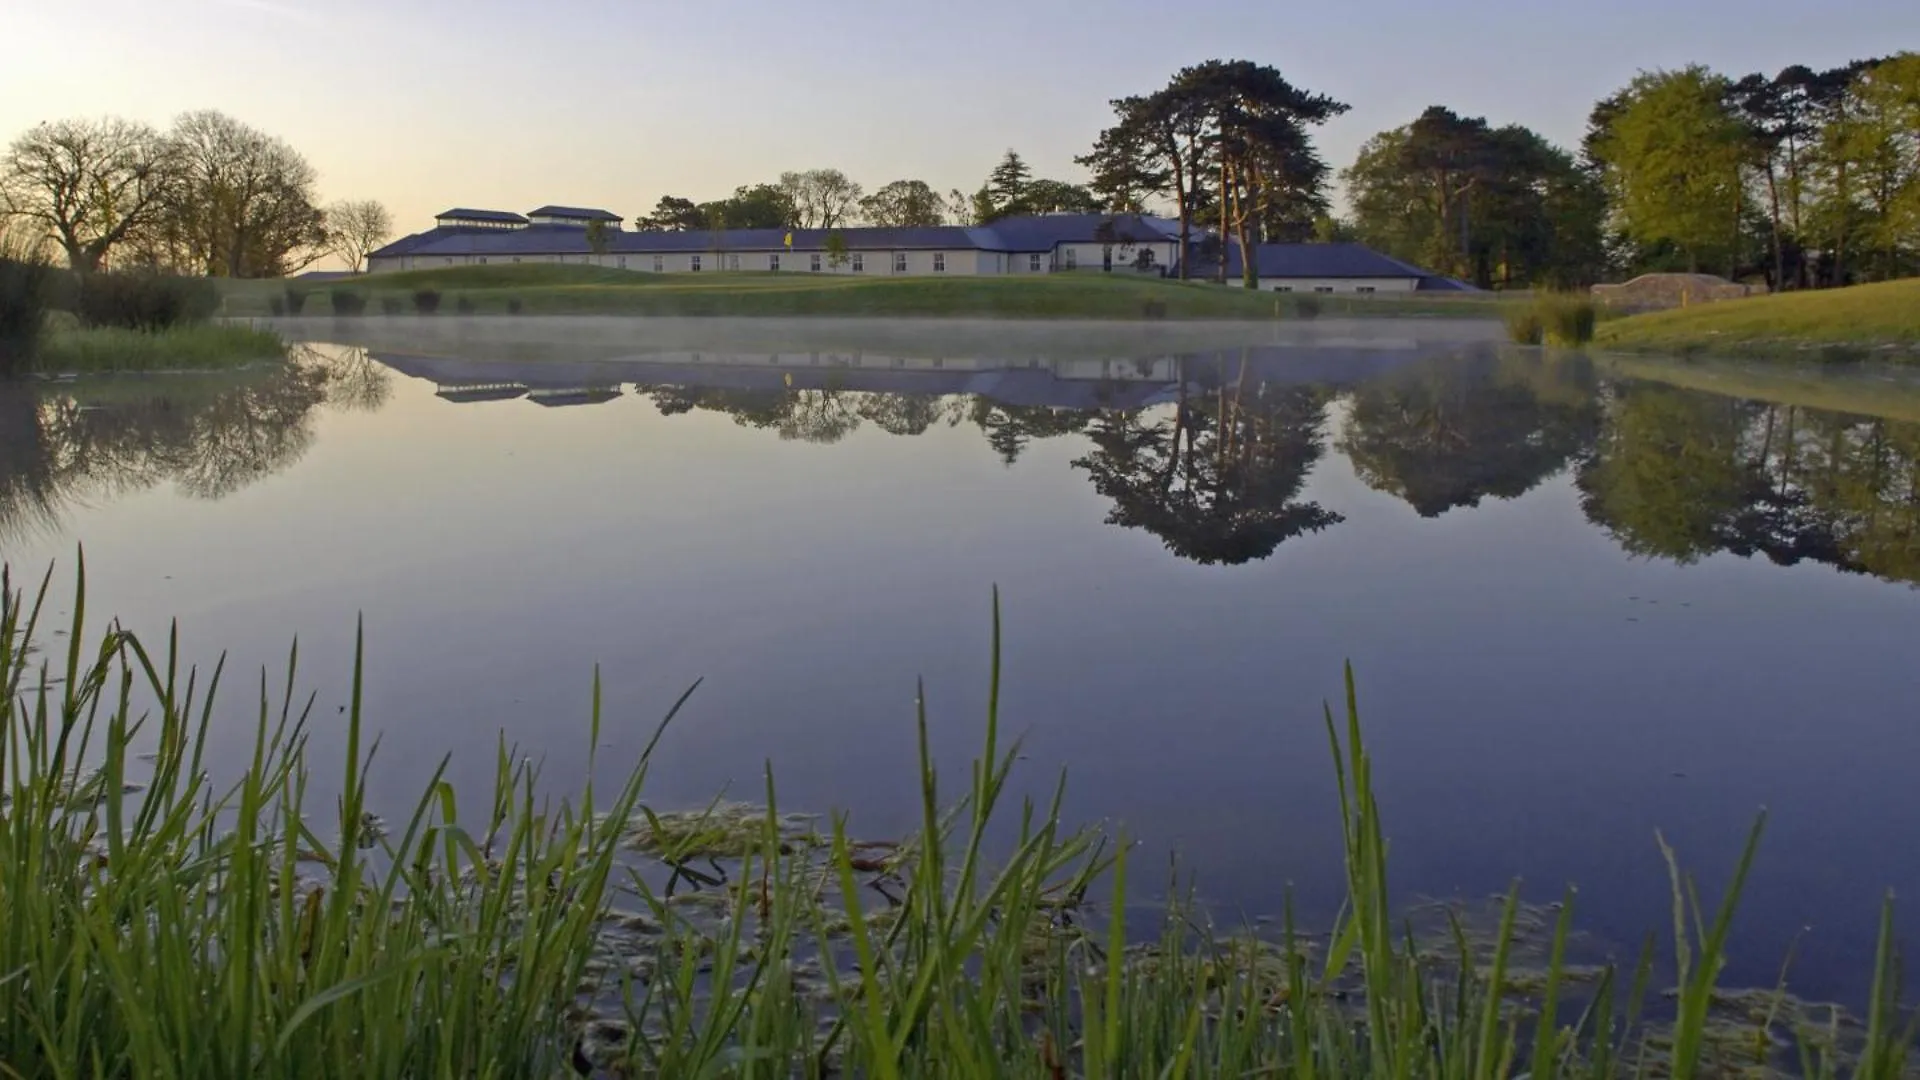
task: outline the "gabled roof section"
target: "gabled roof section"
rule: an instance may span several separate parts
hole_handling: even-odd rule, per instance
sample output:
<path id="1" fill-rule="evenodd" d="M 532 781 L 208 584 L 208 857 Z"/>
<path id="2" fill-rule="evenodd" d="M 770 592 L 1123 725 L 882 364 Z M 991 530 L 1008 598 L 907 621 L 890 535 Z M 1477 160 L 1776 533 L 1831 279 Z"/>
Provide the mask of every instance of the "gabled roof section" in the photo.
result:
<path id="1" fill-rule="evenodd" d="M 1154 243 L 1177 239 L 1178 224 L 1142 214 L 1094 214 L 1054 214 L 1019 216 L 999 219 L 987 227 L 999 240 L 998 250 L 1010 252 L 1049 252 L 1061 243 Z"/>
<path id="2" fill-rule="evenodd" d="M 1428 271 L 1377 252 L 1359 243 L 1276 243 L 1255 245 L 1255 265 L 1260 278 L 1411 278 L 1422 279 L 1432 276 Z M 1228 251 L 1228 274 L 1230 278 L 1241 276 L 1243 264 L 1239 245 L 1230 243 Z"/>
<path id="3" fill-rule="evenodd" d="M 542 217 L 552 217 L 584 221 L 604 221 L 619 222 L 623 220 L 620 216 L 603 209 L 574 207 L 554 205 L 547 205 L 527 212 L 527 218 Z"/>
<path id="4" fill-rule="evenodd" d="M 852 227 L 835 230 L 807 229 L 696 230 L 681 232 L 645 230 L 625 232 L 609 238 L 609 251 L 621 253 L 781 253 L 789 250 L 798 253 L 814 253 L 827 251 L 830 237 L 838 231 L 850 253 L 901 250 L 999 250 L 991 230 L 951 226 L 895 228 Z M 794 239 L 790 250 L 785 241 L 789 234 Z"/>
<path id="5" fill-rule="evenodd" d="M 515 213 L 503 211 L 466 208 L 453 208 L 436 215 L 436 221 L 457 220 L 492 222 L 506 224 L 527 225 L 527 218 Z"/>

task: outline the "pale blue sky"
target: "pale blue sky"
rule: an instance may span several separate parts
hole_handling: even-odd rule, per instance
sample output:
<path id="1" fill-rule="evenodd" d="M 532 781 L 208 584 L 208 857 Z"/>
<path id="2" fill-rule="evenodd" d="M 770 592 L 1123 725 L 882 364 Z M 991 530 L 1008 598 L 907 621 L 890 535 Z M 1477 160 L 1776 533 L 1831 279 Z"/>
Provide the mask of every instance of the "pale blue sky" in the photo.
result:
<path id="1" fill-rule="evenodd" d="M 540 4 L 494 0 L 0 0 L 0 36 L 9 42 L 0 72 L 0 139 L 43 119 L 110 112 L 162 124 L 184 109 L 213 106 L 288 139 L 319 168 L 323 196 L 381 198 L 408 232 L 451 204 L 523 210 L 544 202 L 597 205 L 636 217 L 667 192 L 708 199 L 790 168 L 838 166 L 871 188 L 903 176 L 972 189 L 1006 148 L 1018 148 L 1045 175 L 1078 178 L 1073 161 L 1108 118 L 1108 98 L 1152 89 L 1178 66 L 1212 57 L 1243 57 L 1276 65 L 1294 82 L 1351 103 L 1353 111 L 1323 131 L 1322 151 L 1341 167 L 1370 133 L 1404 123 L 1429 103 L 1533 127 L 1565 145 L 1577 141 L 1591 103 L 1643 70 L 1698 61 L 1733 74 L 1920 48 L 1920 4 L 1907 0 L 1616 0 L 1610 3 L 1283 3 L 1278 0 L 986 0 L 938 5 L 907 0 L 549 0 Z"/>

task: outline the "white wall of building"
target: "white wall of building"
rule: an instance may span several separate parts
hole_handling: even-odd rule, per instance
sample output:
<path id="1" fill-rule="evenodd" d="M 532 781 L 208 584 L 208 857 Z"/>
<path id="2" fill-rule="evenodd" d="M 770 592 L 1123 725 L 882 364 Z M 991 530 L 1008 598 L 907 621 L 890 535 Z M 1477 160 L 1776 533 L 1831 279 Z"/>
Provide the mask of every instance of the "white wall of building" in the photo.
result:
<path id="1" fill-rule="evenodd" d="M 1174 265 L 1178 244 L 1171 241 L 1159 242 L 1141 242 L 1133 245 L 1090 243 L 1069 243 L 1059 245 L 1054 254 L 1054 262 L 1056 270 L 1102 271 L 1110 252 L 1113 272 L 1131 271 L 1142 249 L 1153 252 L 1154 270 Z"/>

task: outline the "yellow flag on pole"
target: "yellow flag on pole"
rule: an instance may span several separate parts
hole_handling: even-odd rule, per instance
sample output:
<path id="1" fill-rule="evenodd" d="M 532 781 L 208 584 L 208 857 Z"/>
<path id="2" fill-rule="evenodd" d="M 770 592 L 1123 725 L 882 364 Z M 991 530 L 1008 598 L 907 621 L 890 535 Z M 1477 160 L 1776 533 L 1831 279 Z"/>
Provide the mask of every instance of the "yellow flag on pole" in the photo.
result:
<path id="1" fill-rule="evenodd" d="M 784 239 L 784 244 L 789 249 L 793 248 L 794 240 L 792 232 L 786 232 Z"/>

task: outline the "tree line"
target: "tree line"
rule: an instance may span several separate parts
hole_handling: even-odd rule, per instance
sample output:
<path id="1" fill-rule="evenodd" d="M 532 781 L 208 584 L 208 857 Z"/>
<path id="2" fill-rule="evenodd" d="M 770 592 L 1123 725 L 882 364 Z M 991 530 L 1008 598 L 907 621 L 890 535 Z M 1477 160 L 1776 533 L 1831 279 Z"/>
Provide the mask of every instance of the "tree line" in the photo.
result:
<path id="1" fill-rule="evenodd" d="M 1312 134 L 1350 106 L 1289 82 L 1276 67 L 1245 60 L 1211 60 L 1177 70 L 1157 89 L 1112 100 L 1113 120 L 1074 161 L 1088 172 L 1086 183 L 1041 177 L 1011 149 L 971 193 L 905 177 L 870 191 L 835 167 L 792 171 L 713 200 L 664 195 L 637 227 L 677 231 L 987 224 L 1012 214 L 1169 211 L 1183 236 L 1182 277 L 1228 278 L 1230 244 L 1351 240 L 1483 287 L 1568 287 L 1655 270 L 1706 271 L 1786 289 L 1830 286 L 1920 273 L 1920 53 L 1906 52 L 1821 71 L 1797 64 L 1773 75 L 1727 76 L 1699 66 L 1645 73 L 1595 104 L 1579 147 L 1560 147 L 1533 130 L 1432 105 L 1406 124 L 1376 134 L 1337 172 L 1319 153 Z M 17 139 L 0 165 L 0 209 L 41 226 L 82 270 L 107 258 L 231 277 L 287 273 L 331 252 L 355 266 L 392 231 L 379 203 L 316 204 L 313 169 L 285 143 L 213 111 L 186 114 L 166 133 L 121 120 L 46 123 Z M 1336 180 L 1346 192 L 1346 214 L 1333 214 Z"/>
<path id="2" fill-rule="evenodd" d="M 391 216 L 379 202 L 366 200 L 319 204 L 316 169 L 288 143 L 215 110 L 184 113 L 166 130 L 121 118 L 70 119 L 39 124 L 17 137 L 0 158 L 0 218 L 33 231 L 56 245 L 76 272 L 90 272 L 110 268 L 141 268 L 219 277 L 274 277 L 296 272 L 333 253 L 353 268 L 392 234 Z"/>

